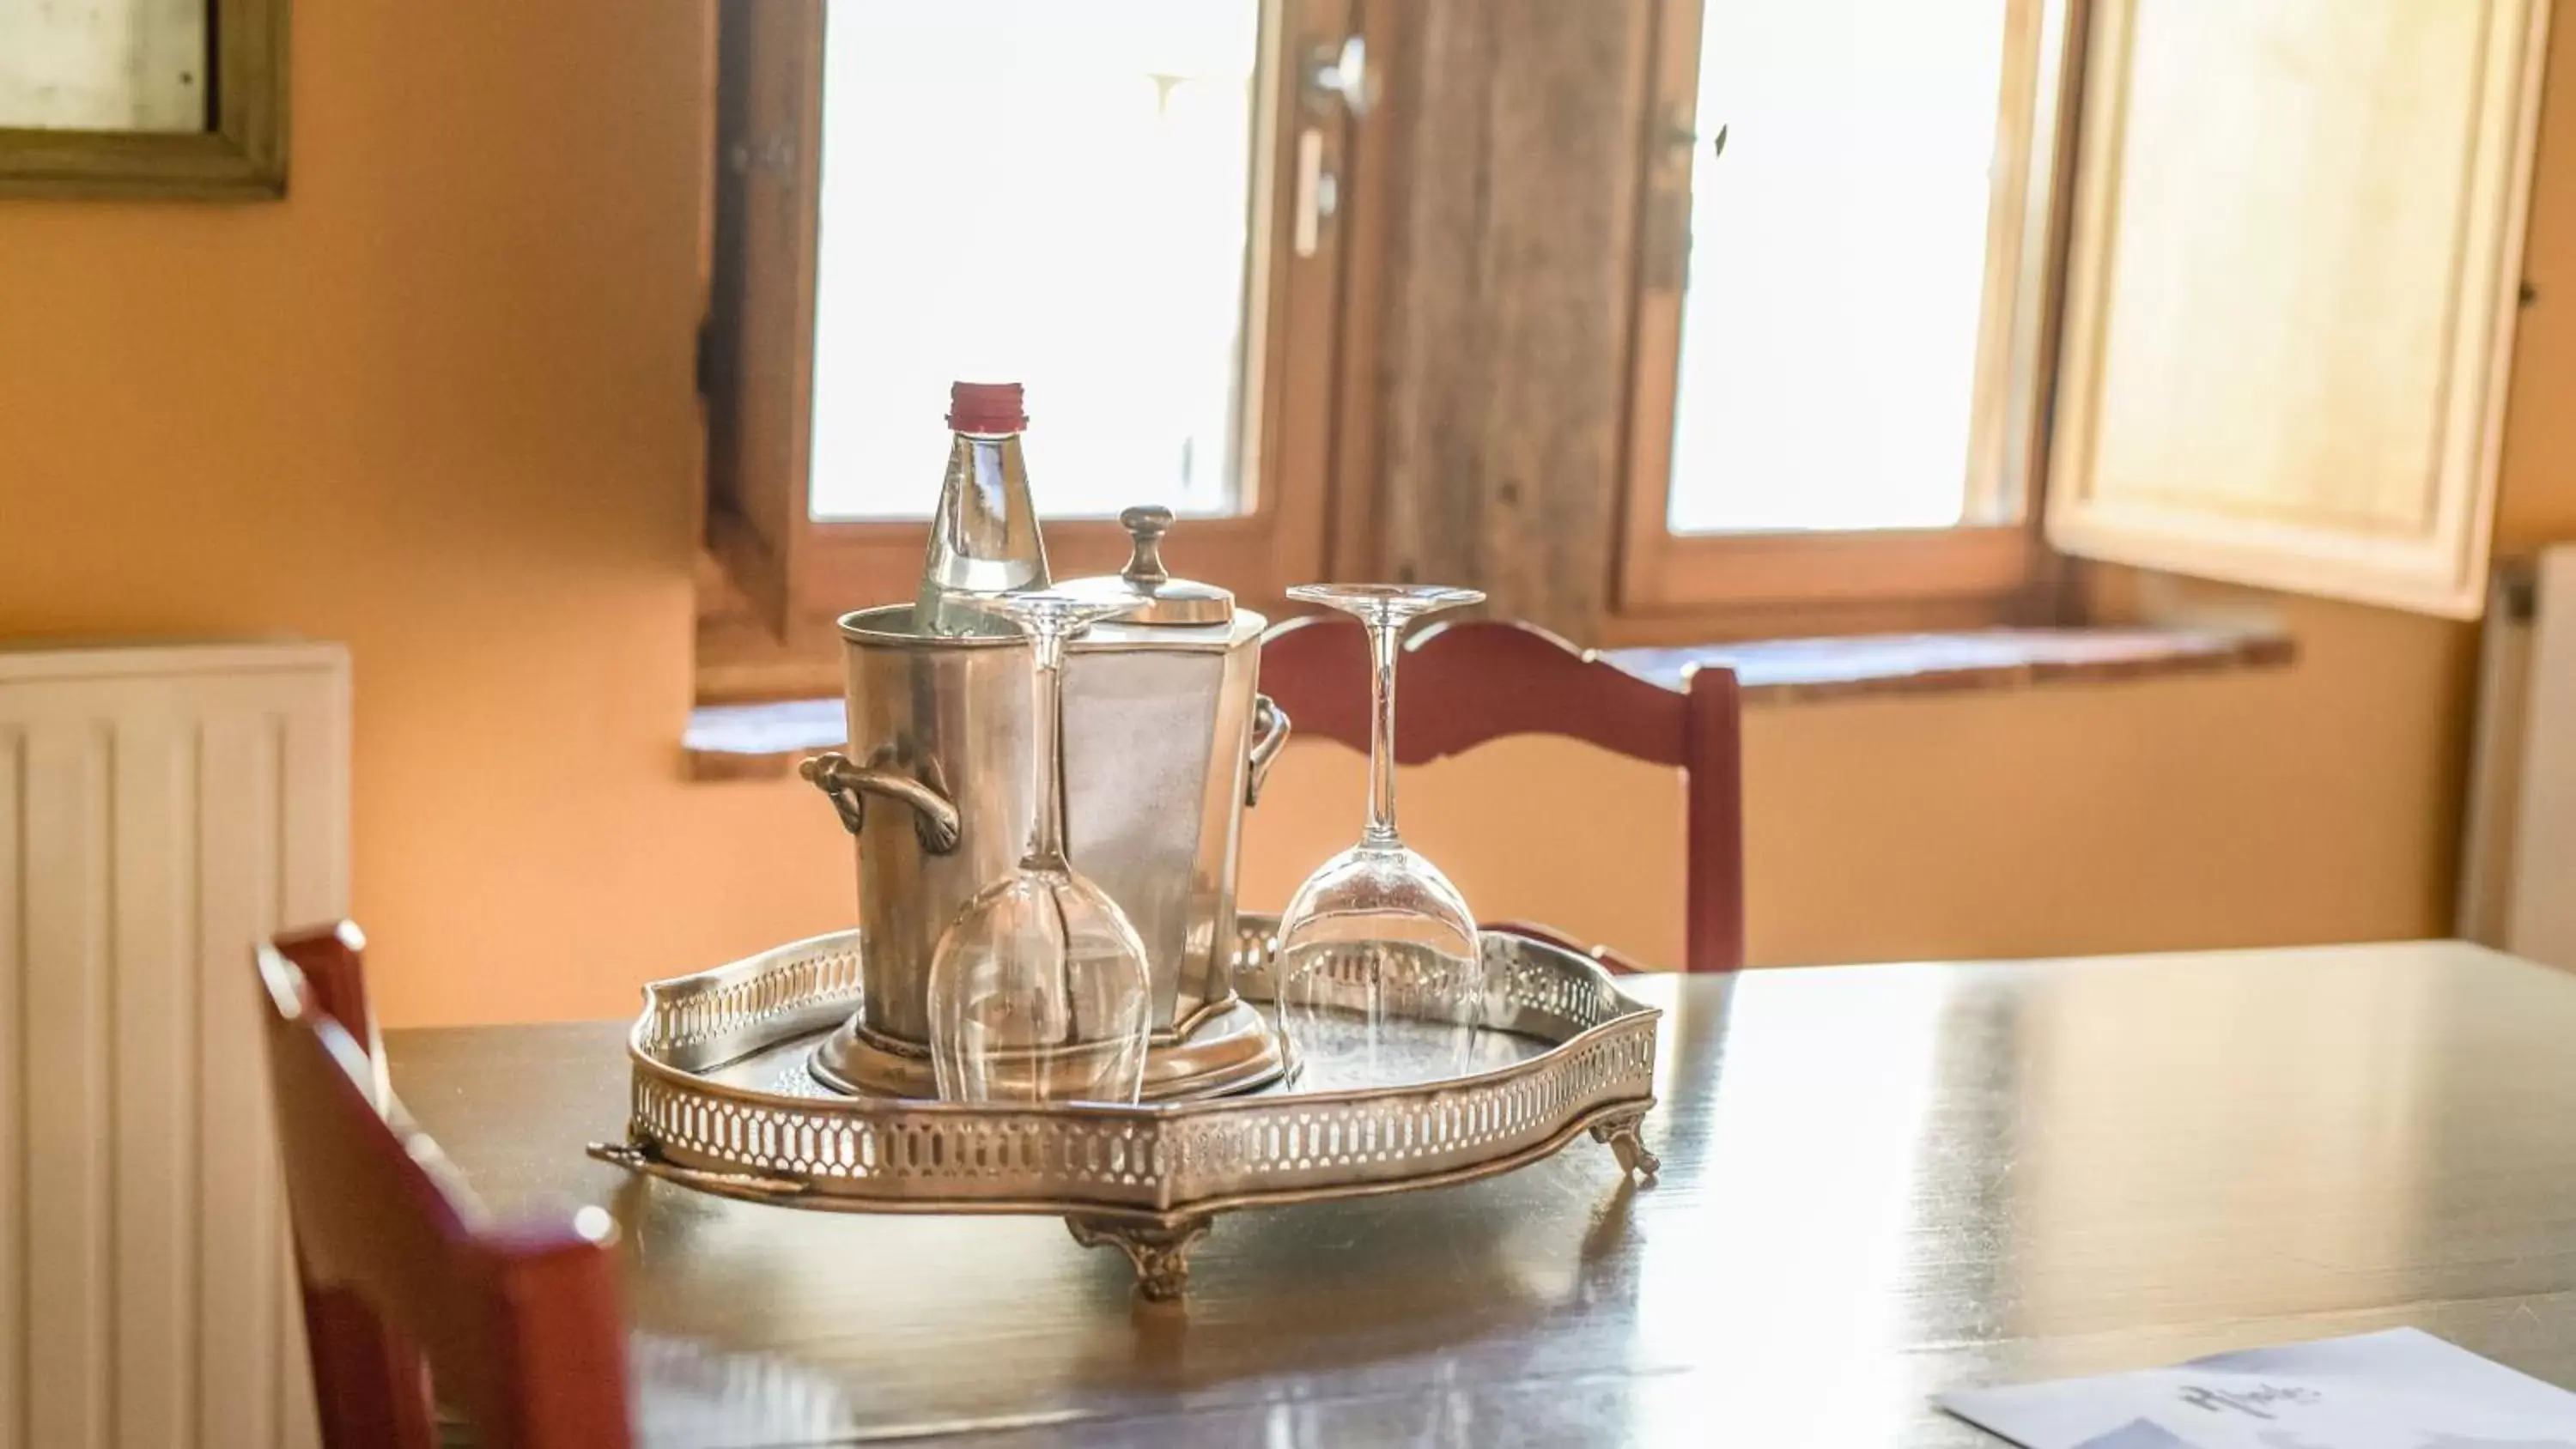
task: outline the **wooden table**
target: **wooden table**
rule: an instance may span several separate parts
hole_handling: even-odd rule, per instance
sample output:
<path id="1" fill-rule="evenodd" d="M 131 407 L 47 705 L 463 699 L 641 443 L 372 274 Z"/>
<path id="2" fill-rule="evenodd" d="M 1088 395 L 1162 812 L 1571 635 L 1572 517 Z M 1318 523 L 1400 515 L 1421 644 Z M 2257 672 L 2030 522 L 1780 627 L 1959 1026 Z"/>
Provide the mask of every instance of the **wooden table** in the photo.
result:
<path id="1" fill-rule="evenodd" d="M 731 1203 L 628 1177 L 582 1157 L 585 1140 L 620 1134 L 626 1075 L 617 1023 L 392 1032 L 396 1086 L 496 1209 L 605 1203 L 620 1217 L 648 1443 L 677 1446 L 836 1443 L 947 1432 L 974 1444 L 1994 1444 L 1928 1406 L 1936 1389 L 2168 1363 L 2225 1348 L 2414 1324 L 2545 1379 L 2576 1386 L 2576 978 L 2470 946 L 2418 944 L 2003 964 L 1870 967 L 1634 981 L 1634 992 L 1667 1008 L 1660 1106 L 1646 1126 L 1665 1163 L 1660 1181 L 1633 1188 L 1589 1141 L 1515 1175 L 1434 1193 L 1225 1216 L 1197 1253 L 1185 1307 L 1138 1306 L 1122 1259 L 1075 1246 L 1057 1220 L 845 1217 Z"/>

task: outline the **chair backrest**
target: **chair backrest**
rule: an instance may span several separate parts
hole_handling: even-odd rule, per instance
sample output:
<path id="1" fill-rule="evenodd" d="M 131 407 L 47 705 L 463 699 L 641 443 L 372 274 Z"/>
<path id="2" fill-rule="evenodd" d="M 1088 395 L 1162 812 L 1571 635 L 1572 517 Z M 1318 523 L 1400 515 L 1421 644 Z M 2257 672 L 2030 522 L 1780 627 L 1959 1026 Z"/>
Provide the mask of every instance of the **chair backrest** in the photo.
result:
<path id="1" fill-rule="evenodd" d="M 1716 666 L 1690 669 L 1679 692 L 1641 678 L 1536 626 L 1518 622 L 1471 620 L 1436 624 L 1407 639 L 1399 669 L 1396 757 L 1401 765 L 1423 764 L 1508 735 L 1549 734 L 1570 737 L 1631 758 L 1681 768 L 1688 780 L 1685 967 L 1694 972 L 1736 970 L 1745 958 L 1739 699 L 1733 672 Z M 1369 674 L 1363 628 L 1338 616 L 1308 616 L 1277 624 L 1264 636 L 1259 684 L 1289 716 L 1294 737 L 1331 739 L 1363 753 L 1370 748 Z"/>
<path id="2" fill-rule="evenodd" d="M 492 1229 L 432 1143 L 412 1126 L 386 1090 L 365 1011 L 360 937 L 346 925 L 285 937 L 257 953 L 271 1088 L 304 1294 L 323 1441 L 331 1449 L 429 1449 L 436 1441 L 428 1381 L 473 1424 L 480 1443 L 498 1449 L 621 1449 L 628 1444 L 625 1345 L 605 1216 L 588 1211 L 569 1225 Z"/>

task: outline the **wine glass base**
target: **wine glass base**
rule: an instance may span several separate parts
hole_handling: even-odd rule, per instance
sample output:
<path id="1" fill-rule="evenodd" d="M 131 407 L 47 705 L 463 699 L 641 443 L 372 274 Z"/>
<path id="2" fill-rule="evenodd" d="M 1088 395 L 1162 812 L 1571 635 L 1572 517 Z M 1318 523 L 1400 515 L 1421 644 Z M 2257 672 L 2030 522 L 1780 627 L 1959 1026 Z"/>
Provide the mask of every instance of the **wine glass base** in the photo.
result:
<path id="1" fill-rule="evenodd" d="M 1295 1062 L 1266 1017 L 1250 1002 L 1237 997 L 1200 1012 L 1167 1039 L 1160 1034 L 1148 1046 L 1142 1101 L 1183 1101 L 1256 1091 L 1287 1078 Z M 929 1047 L 874 1031 L 853 1015 L 815 1047 L 807 1068 L 817 1083 L 852 1097 L 936 1098 L 938 1094 Z"/>

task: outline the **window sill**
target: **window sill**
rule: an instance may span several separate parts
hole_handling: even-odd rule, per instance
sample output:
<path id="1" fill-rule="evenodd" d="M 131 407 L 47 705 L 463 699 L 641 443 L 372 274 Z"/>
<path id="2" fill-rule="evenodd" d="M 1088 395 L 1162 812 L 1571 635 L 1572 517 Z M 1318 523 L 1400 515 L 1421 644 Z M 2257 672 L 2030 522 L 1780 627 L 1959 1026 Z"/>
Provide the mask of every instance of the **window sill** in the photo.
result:
<path id="1" fill-rule="evenodd" d="M 2295 660 L 2296 644 L 2282 633 L 2148 627 L 1996 629 L 1961 632 L 1790 639 L 1679 648 L 1609 650 L 1606 657 L 1630 672 L 1662 685 L 1676 686 L 1686 668 L 1703 663 L 1734 668 L 1747 706 L 2075 683 L 2096 683 L 2285 666 Z M 684 741 L 688 778 L 701 781 L 782 778 L 806 755 L 844 743 L 842 703 L 835 697 L 762 704 L 704 706 L 693 711 Z"/>
<path id="2" fill-rule="evenodd" d="M 816 752 L 841 746 L 847 740 L 843 701 L 837 697 L 752 704 L 704 705 L 692 710 L 683 742 L 688 778 L 699 781 L 776 778 L 791 774 L 800 760 Z"/>
<path id="3" fill-rule="evenodd" d="M 2158 627 L 2079 627 L 1768 640 L 1681 648 L 1637 648 L 1612 651 L 1608 657 L 1631 672 L 1665 686 L 1678 686 L 1683 669 L 1697 663 L 1733 667 L 1746 704 L 1761 705 L 1866 696 L 2006 688 L 2061 682 L 2099 682 L 2288 665 L 2295 659 L 2295 643 L 2283 632 Z"/>

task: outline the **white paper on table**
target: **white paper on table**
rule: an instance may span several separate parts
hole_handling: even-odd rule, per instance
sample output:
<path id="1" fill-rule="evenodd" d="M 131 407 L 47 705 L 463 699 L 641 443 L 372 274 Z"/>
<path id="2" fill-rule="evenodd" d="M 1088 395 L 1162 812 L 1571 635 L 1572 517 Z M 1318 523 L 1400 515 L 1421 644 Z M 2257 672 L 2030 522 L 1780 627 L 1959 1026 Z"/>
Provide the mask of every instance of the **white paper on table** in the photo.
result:
<path id="1" fill-rule="evenodd" d="M 2372 1334 L 2218 1354 L 2170 1368 L 1939 1395 L 1939 1407 L 2030 1449 L 2576 1449 L 2576 1396 L 2410 1327 Z"/>

